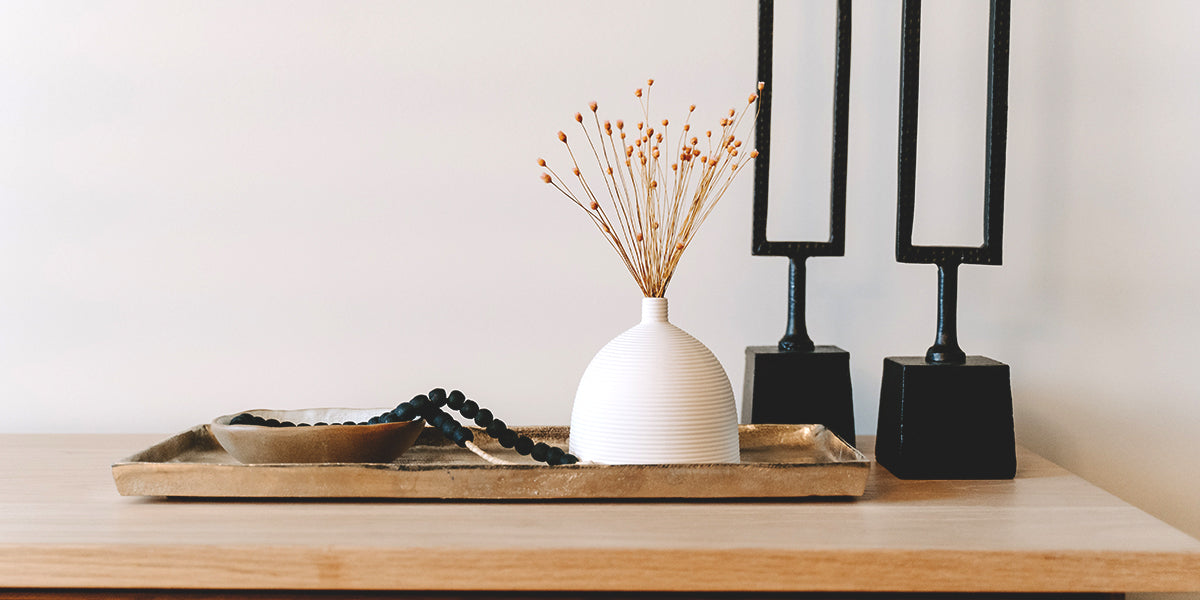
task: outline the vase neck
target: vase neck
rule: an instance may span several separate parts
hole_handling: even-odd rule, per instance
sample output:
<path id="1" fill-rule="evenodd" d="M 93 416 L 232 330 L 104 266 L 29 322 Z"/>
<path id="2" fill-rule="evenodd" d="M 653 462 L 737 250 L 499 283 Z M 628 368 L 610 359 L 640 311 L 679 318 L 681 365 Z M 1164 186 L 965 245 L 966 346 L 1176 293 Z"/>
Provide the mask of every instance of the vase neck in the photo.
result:
<path id="1" fill-rule="evenodd" d="M 666 298 L 642 298 L 642 323 L 659 322 L 668 322 L 668 306 Z"/>

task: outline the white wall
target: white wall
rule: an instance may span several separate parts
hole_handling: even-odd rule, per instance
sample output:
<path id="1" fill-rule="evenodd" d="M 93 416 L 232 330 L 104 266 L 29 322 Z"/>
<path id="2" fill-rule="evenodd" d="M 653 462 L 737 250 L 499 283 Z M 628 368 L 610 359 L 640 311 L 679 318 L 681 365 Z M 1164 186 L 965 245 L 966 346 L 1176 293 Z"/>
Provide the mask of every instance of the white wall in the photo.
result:
<path id="1" fill-rule="evenodd" d="M 637 116 L 631 90 L 655 76 L 655 104 L 675 119 L 692 102 L 702 123 L 741 101 L 754 85 L 755 8 L 751 2 L 68 2 L 0 3 L 0 396 L 6 409 L 0 432 L 175 431 L 235 410 L 262 406 L 389 405 L 437 385 L 461 387 L 515 424 L 567 423 L 575 383 L 594 351 L 636 319 L 639 294 L 615 258 L 574 208 L 539 181 L 535 157 L 563 160 L 554 134 L 593 98 L 610 118 Z M 1200 537 L 1200 385 L 1195 374 L 1200 210 L 1192 184 L 1200 155 L 1200 47 L 1193 33 L 1200 5 L 1183 2 L 1016 2 L 1013 11 L 1005 266 L 962 269 L 960 336 L 966 350 L 1011 363 L 1020 441 Z M 809 325 L 815 340 L 851 350 L 859 432 L 873 433 L 882 357 L 922 353 L 933 338 L 934 268 L 893 263 L 899 2 L 855 3 L 847 257 L 810 261 Z M 926 3 L 917 241 L 978 244 L 980 235 L 986 5 L 944 1 Z M 714 349 L 740 393 L 744 346 L 774 343 L 783 332 L 786 261 L 749 256 L 750 178 L 740 179 L 690 250 L 671 288 L 672 319 Z M 827 188 L 833 2 L 780 3 L 778 68 L 802 75 L 778 81 L 772 236 L 823 237 Z"/>

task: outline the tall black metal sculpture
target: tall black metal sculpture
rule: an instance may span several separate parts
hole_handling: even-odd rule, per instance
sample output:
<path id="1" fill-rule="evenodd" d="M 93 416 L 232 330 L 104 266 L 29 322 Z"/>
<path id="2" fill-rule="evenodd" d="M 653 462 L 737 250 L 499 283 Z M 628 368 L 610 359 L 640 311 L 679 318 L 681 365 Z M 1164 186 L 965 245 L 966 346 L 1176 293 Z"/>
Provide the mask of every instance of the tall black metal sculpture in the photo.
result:
<path id="1" fill-rule="evenodd" d="M 831 345 L 816 346 L 808 334 L 805 318 L 806 259 L 815 256 L 843 256 L 845 245 L 845 211 L 851 32 L 851 0 L 838 0 L 836 23 L 832 168 L 830 202 L 830 234 L 827 242 L 767 240 L 768 188 L 770 161 L 774 0 L 759 0 L 758 78 L 766 84 L 760 95 L 760 110 L 756 132 L 756 147 L 760 154 L 755 163 L 752 254 L 759 256 L 784 256 L 790 258 L 788 317 L 785 335 L 776 346 L 754 346 L 746 348 L 746 367 L 743 400 L 743 419 L 752 423 L 822 423 L 853 445 L 855 439 L 848 352 Z"/>
<path id="2" fill-rule="evenodd" d="M 901 478 L 1012 478 L 1015 473 L 1015 452 L 1009 366 L 982 356 L 967 356 L 958 345 L 956 328 L 957 296 L 957 270 L 960 264 L 1001 265 L 1007 117 L 1010 0 L 991 0 L 990 10 L 986 157 L 984 195 L 984 243 L 980 247 L 914 246 L 912 242 L 914 216 L 920 40 L 920 0 L 905 0 L 902 31 L 896 258 L 901 263 L 935 263 L 938 267 L 938 303 L 936 339 L 924 357 L 891 357 L 884 359 L 876 448 L 877 461 Z"/>

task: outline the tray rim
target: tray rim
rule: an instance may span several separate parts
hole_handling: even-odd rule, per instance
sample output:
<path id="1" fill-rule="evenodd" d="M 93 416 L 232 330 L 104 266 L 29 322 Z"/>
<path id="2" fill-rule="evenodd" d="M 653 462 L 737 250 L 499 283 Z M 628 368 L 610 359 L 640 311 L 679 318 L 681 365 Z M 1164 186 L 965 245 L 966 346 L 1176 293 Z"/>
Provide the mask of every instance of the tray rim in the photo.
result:
<path id="1" fill-rule="evenodd" d="M 111 468 L 119 493 L 129 496 L 216 498 L 280 498 L 313 500 L 339 498 L 435 500 L 589 500 L 618 501 L 623 499 L 661 501 L 698 500 L 702 501 L 805 498 L 854 498 L 863 495 L 873 461 L 832 431 L 822 425 L 804 424 L 739 424 L 739 436 L 761 432 L 764 436 L 772 429 L 820 428 L 814 436 L 825 435 L 839 444 L 838 452 L 847 455 L 847 459 L 818 462 L 763 462 L 612 465 L 593 463 L 551 466 L 538 463 L 505 465 L 431 462 L 425 463 L 282 463 L 240 464 L 146 460 L 146 454 L 175 445 L 181 453 L 201 438 L 220 447 L 213 436 L 209 422 L 182 431 L 113 463 Z M 362 471 L 388 471 L 398 473 L 462 472 L 499 473 L 560 473 L 578 477 L 586 473 L 610 475 L 624 473 L 641 475 L 650 472 L 671 476 L 690 475 L 701 478 L 721 474 L 734 476 L 738 473 L 796 471 L 817 469 L 842 470 L 856 474 L 847 491 L 836 493 L 755 494 L 749 495 L 690 495 L 686 494 L 636 495 L 541 496 L 537 490 L 524 494 L 464 496 L 458 495 L 383 495 L 373 494 L 351 495 L 277 495 L 253 493 L 237 494 L 154 494 L 130 492 L 123 488 L 121 474 L 140 469 L 172 471 L 195 469 L 217 472 L 232 470 L 239 472 L 286 469 L 296 473 L 303 470 Z M 528 426 L 512 428 L 520 432 L 532 433 L 555 431 L 569 434 L 569 426 Z"/>

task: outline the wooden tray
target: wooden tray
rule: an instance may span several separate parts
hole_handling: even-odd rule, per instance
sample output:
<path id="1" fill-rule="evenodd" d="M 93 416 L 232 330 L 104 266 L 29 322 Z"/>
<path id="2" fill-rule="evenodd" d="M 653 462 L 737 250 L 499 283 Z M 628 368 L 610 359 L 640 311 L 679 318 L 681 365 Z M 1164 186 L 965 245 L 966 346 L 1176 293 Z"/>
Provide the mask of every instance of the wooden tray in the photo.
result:
<path id="1" fill-rule="evenodd" d="M 225 452 L 205 424 L 183 432 L 112 465 L 117 491 L 128 496 L 359 498 L 492 499 L 745 498 L 825 496 L 861 496 L 864 492 L 871 461 L 821 425 L 740 425 L 741 464 L 623 465 L 581 464 L 551 467 L 518 455 L 476 429 L 476 443 L 493 455 L 525 464 L 493 465 L 445 440 L 439 432 L 428 426 L 411 449 L 393 463 L 240 464 Z M 569 427 L 513 428 L 536 440 L 566 448 Z"/>

